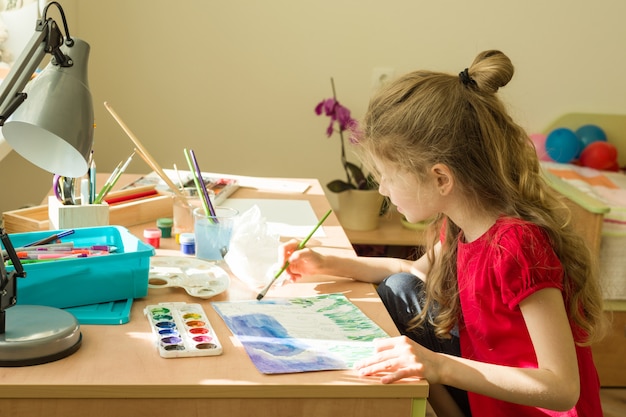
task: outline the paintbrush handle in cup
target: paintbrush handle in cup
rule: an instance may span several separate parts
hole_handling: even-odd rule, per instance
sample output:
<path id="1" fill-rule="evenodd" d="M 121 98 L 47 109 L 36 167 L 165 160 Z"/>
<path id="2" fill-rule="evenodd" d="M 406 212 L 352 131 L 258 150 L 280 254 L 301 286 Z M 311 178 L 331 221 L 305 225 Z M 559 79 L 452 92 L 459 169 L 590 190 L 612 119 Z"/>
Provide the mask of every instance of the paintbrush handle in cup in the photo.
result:
<path id="1" fill-rule="evenodd" d="M 183 193 L 169 178 L 158 164 L 154 160 L 146 149 L 132 131 L 128 127 L 119 116 L 107 102 L 104 102 L 104 106 L 135 145 L 139 154 L 149 166 L 153 169 L 172 191 L 181 197 L 187 199 Z"/>

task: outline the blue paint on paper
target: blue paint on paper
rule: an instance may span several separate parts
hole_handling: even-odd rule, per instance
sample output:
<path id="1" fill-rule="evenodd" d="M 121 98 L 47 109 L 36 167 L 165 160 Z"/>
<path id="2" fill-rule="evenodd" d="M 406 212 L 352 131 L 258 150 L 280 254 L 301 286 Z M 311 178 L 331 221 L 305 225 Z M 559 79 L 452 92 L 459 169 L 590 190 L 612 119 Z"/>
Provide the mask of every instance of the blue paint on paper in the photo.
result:
<path id="1" fill-rule="evenodd" d="M 371 342 L 376 338 L 387 337 L 385 333 L 342 294 L 328 294 L 311 297 L 254 301 L 216 302 L 212 303 L 229 328 L 242 344 L 254 364 L 262 373 L 271 374 L 328 370 L 349 369 L 355 361 L 370 356 L 373 351 Z"/>

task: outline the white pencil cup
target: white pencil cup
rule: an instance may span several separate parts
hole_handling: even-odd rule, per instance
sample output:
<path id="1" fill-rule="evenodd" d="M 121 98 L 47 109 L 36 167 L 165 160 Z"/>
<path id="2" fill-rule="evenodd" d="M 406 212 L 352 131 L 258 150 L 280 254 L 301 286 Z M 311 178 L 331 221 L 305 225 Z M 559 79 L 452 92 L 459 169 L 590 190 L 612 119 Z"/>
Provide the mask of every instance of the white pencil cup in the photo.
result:
<path id="1" fill-rule="evenodd" d="M 64 205 L 54 196 L 49 196 L 48 203 L 48 213 L 51 230 L 58 229 L 101 226 L 109 225 L 109 208 L 108 204 L 73 205 Z"/>

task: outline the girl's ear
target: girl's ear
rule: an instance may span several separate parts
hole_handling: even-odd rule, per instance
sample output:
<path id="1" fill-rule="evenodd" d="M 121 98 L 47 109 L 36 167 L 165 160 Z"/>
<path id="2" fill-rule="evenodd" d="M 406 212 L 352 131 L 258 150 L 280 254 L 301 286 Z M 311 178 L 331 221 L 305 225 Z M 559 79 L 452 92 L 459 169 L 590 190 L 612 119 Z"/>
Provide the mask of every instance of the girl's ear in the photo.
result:
<path id="1" fill-rule="evenodd" d="M 436 163 L 431 169 L 431 172 L 435 180 L 437 189 L 442 196 L 448 195 L 452 191 L 454 184 L 454 177 L 451 171 L 448 166 L 440 163 Z"/>

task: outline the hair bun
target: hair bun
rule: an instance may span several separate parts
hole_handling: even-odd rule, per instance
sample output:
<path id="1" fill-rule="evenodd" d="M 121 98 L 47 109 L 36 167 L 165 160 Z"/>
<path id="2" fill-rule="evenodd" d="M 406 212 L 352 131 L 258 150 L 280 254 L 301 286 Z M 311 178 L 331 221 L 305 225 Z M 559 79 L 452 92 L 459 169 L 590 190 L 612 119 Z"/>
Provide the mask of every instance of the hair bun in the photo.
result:
<path id="1" fill-rule="evenodd" d="M 472 82 L 477 86 L 478 90 L 489 93 L 496 93 L 499 88 L 506 86 L 513 76 L 514 72 L 514 67 L 511 61 L 505 54 L 498 50 L 490 50 L 479 53 L 472 64 L 467 70 L 467 75 Z M 460 75 L 462 80 L 464 78 Z"/>

